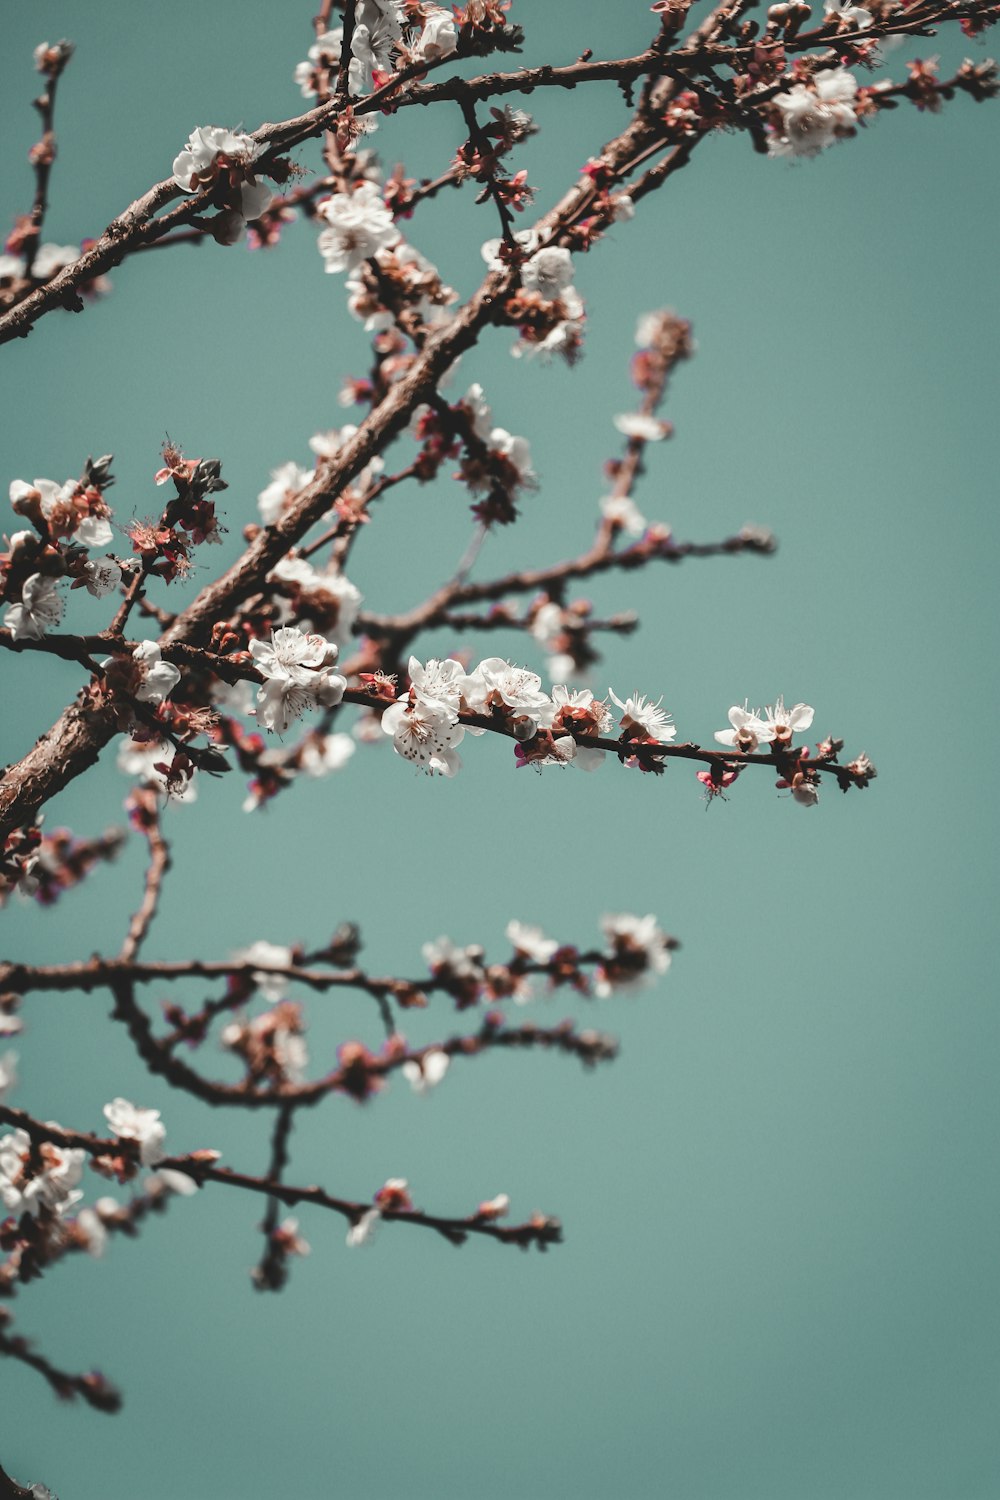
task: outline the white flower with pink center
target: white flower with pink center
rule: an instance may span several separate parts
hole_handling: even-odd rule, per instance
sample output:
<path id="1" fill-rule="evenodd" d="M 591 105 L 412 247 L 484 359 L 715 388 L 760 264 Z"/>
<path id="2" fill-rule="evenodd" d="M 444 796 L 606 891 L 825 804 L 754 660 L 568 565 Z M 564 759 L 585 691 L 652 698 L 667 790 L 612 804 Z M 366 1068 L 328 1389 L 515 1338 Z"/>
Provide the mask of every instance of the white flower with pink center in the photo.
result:
<path id="1" fill-rule="evenodd" d="M 786 710 L 783 699 L 779 697 L 773 707 L 769 706 L 762 716 L 762 731 L 760 738 L 784 746 L 789 745 L 795 733 L 804 731 L 811 727 L 814 717 L 814 708 L 803 703 L 798 703 Z"/>
<path id="2" fill-rule="evenodd" d="M 413 52 L 414 60 L 435 61 L 450 55 L 458 49 L 458 33 L 454 17 L 449 11 L 436 7 L 425 13 L 423 30 Z"/>
<path id="3" fill-rule="evenodd" d="M 644 695 L 636 694 L 623 701 L 610 689 L 609 696 L 622 712 L 621 731 L 634 737 L 637 730 L 648 738 L 662 742 L 668 742 L 674 739 L 677 732 L 676 727 L 671 721 L 671 715 L 661 709 L 660 700 L 655 704 Z"/>
<path id="4" fill-rule="evenodd" d="M 517 667 L 501 658 L 487 658 L 480 663 L 473 673 L 463 677 L 462 693 L 470 709 L 474 712 L 483 713 L 494 707 L 504 707 L 532 718 L 537 724 L 551 707 L 550 699 L 541 689 L 541 677 L 525 668 Z"/>
<path id="5" fill-rule="evenodd" d="M 746 700 L 743 707 L 735 706 L 731 707 L 728 714 L 731 729 L 715 732 L 714 738 L 719 743 L 747 754 L 754 753 L 762 740 L 770 740 L 769 727 L 761 718 L 758 710 L 749 711 Z"/>

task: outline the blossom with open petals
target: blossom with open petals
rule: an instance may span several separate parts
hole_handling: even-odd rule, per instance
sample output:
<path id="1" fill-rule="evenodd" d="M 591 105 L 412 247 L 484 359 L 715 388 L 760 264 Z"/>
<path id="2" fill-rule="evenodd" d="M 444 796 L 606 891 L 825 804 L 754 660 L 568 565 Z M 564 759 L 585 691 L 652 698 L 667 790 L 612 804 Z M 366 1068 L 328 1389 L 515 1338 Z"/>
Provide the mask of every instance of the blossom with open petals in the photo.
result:
<path id="1" fill-rule="evenodd" d="M 401 1071 L 416 1094 L 425 1095 L 438 1085 L 447 1072 L 450 1065 L 450 1056 L 438 1047 L 425 1052 L 419 1061 L 411 1059 L 403 1063 Z"/>
<path id="2" fill-rule="evenodd" d="M 636 694 L 623 701 L 610 689 L 609 696 L 622 711 L 621 732 L 633 738 L 638 731 L 649 738 L 663 742 L 672 741 L 676 735 L 676 727 L 671 721 L 671 716 L 660 708 L 659 701 L 655 705 L 644 695 Z"/>
<path id="3" fill-rule="evenodd" d="M 319 235 L 318 247 L 328 273 L 353 270 L 375 254 L 377 250 L 395 243 L 401 236 L 376 184 L 365 179 L 349 193 L 336 193 L 317 208 L 317 215 L 327 223 Z"/>
<path id="4" fill-rule="evenodd" d="M 389 706 L 382 715 L 381 725 L 383 732 L 392 736 L 395 752 L 430 775 L 454 776 L 461 767 L 461 760 L 455 749 L 465 735 L 464 727 L 458 722 L 456 713 L 443 704 L 417 701 L 411 704 L 406 696 Z"/>
<path id="5" fill-rule="evenodd" d="M 61 1147 L 48 1140 L 36 1146 L 25 1130 L 18 1129 L 0 1139 L 0 1202 L 15 1218 L 25 1213 L 35 1215 L 43 1208 L 59 1216 L 84 1196 L 77 1186 L 81 1178 L 86 1154 L 82 1149 Z M 48 1122 L 56 1132 L 62 1128 L 52 1122 Z"/>
<path id="6" fill-rule="evenodd" d="M 136 1141 L 140 1147 L 140 1162 L 146 1166 L 151 1166 L 162 1160 L 165 1154 L 162 1149 L 166 1132 L 158 1110 L 138 1108 L 127 1100 L 118 1097 L 104 1107 L 103 1112 L 113 1132 L 118 1138 Z"/>
<path id="7" fill-rule="evenodd" d="M 162 660 L 160 648 L 154 641 L 142 641 L 132 653 L 133 660 L 140 664 L 143 678 L 135 691 L 137 701 L 158 704 L 164 702 L 181 678 L 181 672 L 173 664 Z"/>
<path id="8" fill-rule="evenodd" d="M 414 60 L 432 61 L 441 59 L 454 53 L 458 45 L 458 32 L 454 16 L 450 12 L 439 7 L 435 7 L 425 14 L 423 30 L 413 51 Z"/>
<path id="9" fill-rule="evenodd" d="M 731 729 L 715 732 L 714 737 L 718 743 L 734 748 L 742 753 L 751 754 L 757 750 L 760 742 L 771 738 L 769 727 L 761 718 L 757 710 L 749 711 L 746 701 L 742 708 L 734 705 L 728 712 Z"/>
<path id="10" fill-rule="evenodd" d="M 57 591 L 56 582 L 53 578 L 36 573 L 30 576 L 24 583 L 20 602 L 8 606 L 3 624 L 11 631 L 14 640 L 28 639 L 41 640 L 49 629 L 58 624 L 62 617 L 65 603 Z"/>
<path id="11" fill-rule="evenodd" d="M 783 699 L 779 697 L 773 707 L 769 706 L 762 715 L 763 732 L 761 738 L 785 746 L 789 744 L 796 732 L 804 731 L 811 727 L 814 717 L 814 708 L 803 703 L 798 703 L 786 710 Z"/>
<path id="12" fill-rule="evenodd" d="M 211 181 L 230 165 L 247 172 L 258 150 L 252 137 L 220 127 L 206 126 L 193 129 L 186 145 L 173 161 L 173 179 L 184 192 L 194 192 L 202 185 Z"/>

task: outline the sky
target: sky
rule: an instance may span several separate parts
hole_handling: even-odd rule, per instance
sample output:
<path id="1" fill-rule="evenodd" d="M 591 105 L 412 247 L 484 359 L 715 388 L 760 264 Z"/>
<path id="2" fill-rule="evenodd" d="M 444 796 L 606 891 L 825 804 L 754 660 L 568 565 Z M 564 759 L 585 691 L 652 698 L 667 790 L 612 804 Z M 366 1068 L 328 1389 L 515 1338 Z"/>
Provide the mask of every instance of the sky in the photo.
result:
<path id="1" fill-rule="evenodd" d="M 476 576 L 572 556 L 589 546 L 617 437 L 610 418 L 635 400 L 627 373 L 637 316 L 666 305 L 692 321 L 698 354 L 673 377 L 666 411 L 676 435 L 651 453 L 636 502 L 683 539 L 714 541 L 753 521 L 779 536 L 776 556 L 725 558 L 602 578 L 584 591 L 600 612 L 636 609 L 639 631 L 607 641 L 592 686 L 662 696 L 682 738 L 710 742 L 734 702 L 814 704 L 817 737 L 834 732 L 880 767 L 873 787 L 802 809 L 759 774 L 707 809 L 690 766 L 653 778 L 607 764 L 597 775 L 516 773 L 504 742 L 468 740 L 454 781 L 418 777 L 385 746 L 360 746 L 346 770 L 248 816 L 237 774 L 166 815 L 175 860 L 148 957 L 223 957 L 257 939 L 318 944 L 344 919 L 359 922 L 374 971 L 420 974 L 422 944 L 444 933 L 501 957 L 510 917 L 587 946 L 604 912 L 653 912 L 683 946 L 656 988 L 599 1002 L 540 997 L 533 1012 L 546 1025 L 568 1014 L 620 1037 L 621 1057 L 591 1074 L 559 1056 L 495 1055 L 455 1065 L 433 1097 L 415 1098 L 401 1080 L 367 1107 L 333 1097 L 295 1131 L 293 1179 L 365 1200 L 390 1176 L 405 1176 L 422 1208 L 456 1215 L 505 1190 L 517 1220 L 540 1208 L 562 1218 L 566 1241 L 545 1256 L 386 1226 L 370 1249 L 348 1250 L 341 1219 L 301 1211 L 311 1250 L 279 1297 L 252 1290 L 262 1205 L 221 1189 L 184 1200 L 100 1263 L 78 1256 L 16 1297 L 17 1329 L 67 1369 L 101 1368 L 126 1394 L 118 1417 L 58 1404 L 31 1370 L 0 1362 L 0 1464 L 68 1500 L 269 1500 L 270 1495 L 653 1500 L 985 1500 L 999 1489 L 994 905 L 997 835 L 985 708 L 997 695 L 996 587 L 997 113 L 962 96 L 934 117 L 904 106 L 815 160 L 792 163 L 756 156 L 743 136 L 719 137 L 576 267 L 587 312 L 586 355 L 575 369 L 511 360 L 509 330 L 495 330 L 463 360 L 459 382 L 483 381 L 498 423 L 529 438 L 540 483 L 516 525 L 488 540 Z M 210 244 L 136 257 L 112 274 L 113 293 L 78 317 L 54 313 L 0 355 L 3 481 L 78 474 L 87 455 L 115 452 L 117 520 L 152 512 L 163 436 L 223 463 L 227 561 L 275 465 L 309 459 L 308 436 L 342 422 L 340 381 L 367 368 L 367 340 L 300 223 L 268 254 Z M 164 175 L 195 124 L 255 125 L 299 110 L 292 72 L 311 41 L 309 10 L 176 0 L 170 8 L 41 0 L 6 16 L 0 70 L 0 197 L 7 223 L 30 203 L 34 45 L 68 35 L 78 48 L 60 88 L 48 238 L 76 243 Z M 99 994 L 31 997 L 13 1103 L 74 1128 L 98 1130 L 113 1095 L 162 1110 L 172 1150 L 217 1147 L 235 1169 L 265 1170 L 266 1122 L 209 1111 L 146 1073 Z M 456 564 L 471 536 L 466 497 L 447 477 L 388 502 L 352 554 L 351 577 L 379 613 L 414 605 Z M 133 844 L 50 911 L 12 901 L 0 915 L 3 957 L 50 963 L 117 949 L 134 903 L 143 851 Z M 607 84 L 523 100 L 542 128 L 519 155 L 544 211 L 627 117 L 621 94 Z M 627 55 L 651 36 L 646 6 L 516 0 L 529 63 Z M 0 758 L 21 756 L 81 684 L 73 665 L 26 654 L 5 658 Z M 466 296 L 479 284 L 493 210 L 451 192 L 413 218 L 412 240 Z M 465 134 L 457 108 L 383 120 L 372 144 L 416 177 L 442 172 Z M 47 825 L 90 835 L 121 820 L 126 784 L 109 754 L 50 807 Z M 317 1072 L 347 1036 L 377 1044 L 377 1021 L 360 999 L 311 1002 L 309 1045 Z M 941 37 L 888 55 L 893 77 L 911 55 L 984 58 L 989 45 Z M 500 632 L 482 647 L 545 670 L 534 642 Z M 439 1003 L 405 1027 L 415 1045 L 454 1031 Z M 419 643 L 428 656 L 480 644 L 440 633 Z M 102 622 L 73 596 L 79 629 Z M 215 551 L 186 589 L 210 582 Z"/>

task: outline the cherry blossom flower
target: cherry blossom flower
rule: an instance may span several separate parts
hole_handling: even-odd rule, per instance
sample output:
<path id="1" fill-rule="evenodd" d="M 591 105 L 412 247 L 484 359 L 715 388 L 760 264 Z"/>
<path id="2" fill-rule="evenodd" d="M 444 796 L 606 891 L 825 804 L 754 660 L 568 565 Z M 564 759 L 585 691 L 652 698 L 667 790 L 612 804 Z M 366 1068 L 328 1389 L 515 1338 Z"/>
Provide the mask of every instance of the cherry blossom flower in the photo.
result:
<path id="1" fill-rule="evenodd" d="M 556 940 L 547 938 L 539 927 L 511 919 L 505 929 L 505 936 L 515 949 L 516 953 L 541 964 L 547 964 L 561 945 Z"/>
<path id="2" fill-rule="evenodd" d="M 464 737 L 464 727 L 458 722 L 456 712 L 441 704 L 417 702 L 410 704 L 407 696 L 389 706 L 382 715 L 381 724 L 383 732 L 392 736 L 395 752 L 428 773 L 453 777 L 461 767 L 461 760 L 454 749 Z"/>
<path id="3" fill-rule="evenodd" d="M 272 632 L 270 643 L 258 638 L 250 641 L 250 652 L 256 666 L 266 679 L 257 694 L 258 718 L 270 729 L 281 734 L 303 713 L 318 706 L 331 707 L 340 702 L 346 689 L 346 679 L 330 669 L 338 654 L 337 646 L 318 634 L 306 634 L 296 627 L 282 627 Z"/>
<path id="4" fill-rule="evenodd" d="M 425 1096 L 441 1082 L 450 1067 L 450 1055 L 439 1049 L 431 1049 L 419 1060 L 409 1060 L 402 1065 L 401 1071 L 416 1094 Z"/>
<path id="5" fill-rule="evenodd" d="M 166 1132 L 158 1110 L 138 1108 L 122 1097 L 116 1097 L 112 1102 L 104 1106 L 103 1112 L 113 1132 L 118 1138 L 138 1142 L 140 1147 L 140 1160 L 143 1166 L 153 1166 L 164 1158 L 163 1146 Z"/>
<path id="6" fill-rule="evenodd" d="M 117 768 L 126 775 L 137 777 L 146 785 L 150 785 L 163 794 L 172 803 L 189 804 L 197 800 L 197 781 L 194 773 L 182 783 L 169 780 L 165 771 L 159 768 L 170 763 L 174 748 L 166 742 L 158 740 L 138 742 L 125 735 L 120 743 L 116 759 Z"/>
<path id="7" fill-rule="evenodd" d="M 352 192 L 335 194 L 318 207 L 317 213 L 328 225 L 319 235 L 318 247 L 328 273 L 354 270 L 379 250 L 397 242 L 401 238 L 377 184 L 363 180 Z"/>
<path id="8" fill-rule="evenodd" d="M 193 130 L 186 145 L 173 161 L 172 176 L 183 192 L 194 192 L 201 186 L 212 181 L 228 168 L 235 167 L 246 175 L 259 149 L 250 135 L 233 132 L 222 127 L 206 126 Z"/>
<path id="9" fill-rule="evenodd" d="M 489 240 L 482 245 L 481 250 L 482 257 L 491 271 L 501 271 L 507 269 L 507 262 L 500 254 L 501 247 L 505 242 L 499 238 Z M 515 242 L 525 256 L 530 256 L 537 247 L 538 239 L 537 233 L 531 228 L 514 233 Z"/>
<path id="10" fill-rule="evenodd" d="M 802 772 L 796 772 L 790 784 L 793 799 L 800 805 L 811 807 L 817 805 L 819 798 L 819 790 L 815 780 Z"/>
<path id="11" fill-rule="evenodd" d="M 610 689 L 609 696 L 622 711 L 621 733 L 633 739 L 639 731 L 648 738 L 662 742 L 672 741 L 676 735 L 676 727 L 671 721 L 671 716 L 660 708 L 659 703 L 654 704 L 644 695 L 636 694 L 623 701 Z"/>
<path id="12" fill-rule="evenodd" d="M 573 269 L 572 256 L 567 249 L 559 247 L 546 247 L 534 254 L 521 268 L 521 280 L 523 289 L 536 292 L 547 301 L 553 301 L 562 297 L 565 292 L 572 289 Z"/>
<path id="13" fill-rule="evenodd" d="M 350 735 L 342 733 L 310 736 L 302 747 L 298 759 L 299 769 L 312 778 L 320 778 L 342 769 L 355 753 L 356 743 Z"/>
<path id="14" fill-rule="evenodd" d="M 870 11 L 855 5 L 838 5 L 835 0 L 824 0 L 825 21 L 829 22 L 835 20 L 844 27 L 854 30 L 865 30 L 873 24 L 873 17 Z"/>
<path id="15" fill-rule="evenodd" d="M 258 508 L 264 525 L 271 526 L 277 521 L 291 498 L 312 482 L 316 472 L 291 461 L 271 471 L 271 483 L 258 494 Z"/>
<path id="16" fill-rule="evenodd" d="M 772 738 L 768 724 L 761 719 L 757 710 L 749 711 L 746 701 L 743 707 L 733 706 L 728 713 L 731 729 L 715 732 L 714 738 L 720 744 L 734 748 L 742 753 L 751 754 L 756 751 L 761 740 L 768 740 Z"/>
<path id="17" fill-rule="evenodd" d="M 42 1208 L 60 1216 L 84 1196 L 76 1187 L 81 1179 L 86 1153 L 81 1149 L 62 1148 L 47 1140 L 35 1149 L 27 1132 L 18 1129 L 0 1139 L 0 1201 L 11 1214 L 18 1216 L 24 1213 L 34 1215 Z M 56 1132 L 62 1128 L 54 1122 L 47 1122 Z"/>
<path id="18" fill-rule="evenodd" d="M 638 439 L 645 442 L 653 442 L 660 441 L 669 436 L 672 430 L 670 424 L 643 413 L 627 413 L 614 416 L 613 421 L 618 431 L 631 439 Z"/>
<path id="19" fill-rule="evenodd" d="M 435 61 L 450 55 L 458 49 L 458 33 L 454 17 L 449 11 L 436 7 L 425 13 L 423 30 L 416 45 L 412 50 L 413 60 Z"/>
<path id="20" fill-rule="evenodd" d="M 424 666 L 416 657 L 411 656 L 407 665 L 414 700 L 426 706 L 440 705 L 457 713 L 460 704 L 465 673 L 462 664 L 453 658 L 440 659 L 429 659 Z"/>
<path id="21" fill-rule="evenodd" d="M 121 582 L 122 570 L 118 563 L 109 557 L 95 560 L 90 560 L 85 564 L 84 571 L 86 581 L 85 586 L 88 593 L 97 598 L 101 598 L 114 591 Z"/>
<path id="22" fill-rule="evenodd" d="M 88 1254 L 97 1260 L 105 1254 L 109 1236 L 105 1223 L 96 1209 L 87 1207 L 80 1210 L 76 1216 L 75 1227 L 78 1236 Z"/>
<path id="23" fill-rule="evenodd" d="M 289 982 L 285 975 L 267 972 L 274 970 L 285 970 L 294 966 L 294 956 L 290 947 L 274 944 L 266 940 L 257 940 L 247 948 L 234 952 L 232 956 L 235 962 L 254 965 L 253 981 L 263 997 L 272 1004 L 281 1001 L 285 996 Z"/>
<path id="24" fill-rule="evenodd" d="M 602 517 L 615 528 L 624 530 L 630 536 L 641 537 L 649 524 L 633 500 L 627 496 L 610 495 L 601 498 L 599 503 Z"/>
<path id="25" fill-rule="evenodd" d="M 628 991 L 649 986 L 656 976 L 666 973 L 671 963 L 671 942 L 659 927 L 653 914 L 641 918 L 628 913 L 604 916 L 601 927 L 613 950 L 612 955 L 603 960 L 594 981 L 595 993 L 603 998 L 615 991 Z"/>
<path id="26" fill-rule="evenodd" d="M 280 1222 L 272 1233 L 272 1239 L 278 1243 L 285 1254 L 306 1257 L 311 1253 L 311 1245 L 299 1235 L 299 1219 L 293 1216 L 288 1216 Z"/>
<path id="27" fill-rule="evenodd" d="M 140 664 L 142 679 L 134 694 L 137 701 L 158 704 L 164 702 L 181 678 L 180 670 L 171 663 L 162 661 L 160 647 L 153 641 L 143 641 L 133 650 L 132 659 Z"/>
<path id="28" fill-rule="evenodd" d="M 342 27 L 322 33 L 308 51 L 308 60 L 297 64 L 294 73 L 294 80 L 301 90 L 302 97 L 311 98 L 317 96 L 317 73 L 324 69 L 334 73 L 339 66 L 343 35 Z"/>
<path id="29" fill-rule="evenodd" d="M 545 711 L 551 707 L 550 699 L 541 689 L 541 678 L 526 668 L 517 667 L 498 657 L 483 659 L 474 672 L 463 679 L 463 695 L 471 711 L 483 713 L 495 708 L 508 708 L 528 717 L 538 723 Z"/>
<path id="30" fill-rule="evenodd" d="M 552 691 L 553 714 L 550 722 L 545 725 L 554 735 L 571 730 L 588 735 L 599 736 L 604 734 L 612 727 L 612 717 L 604 702 L 596 699 L 591 689 L 571 690 L 564 685 L 554 685 Z M 596 770 L 605 760 L 606 752 L 596 747 L 579 745 L 574 741 L 574 764 L 584 771 Z"/>
<path id="31" fill-rule="evenodd" d="M 776 95 L 772 102 L 781 115 L 781 131 L 768 139 L 768 151 L 771 156 L 814 156 L 842 136 L 853 132 L 857 122 L 854 106 L 857 94 L 857 81 L 852 75 L 843 67 L 819 73 L 813 81 L 813 88 L 799 83 L 786 92 Z"/>
<path id="32" fill-rule="evenodd" d="M 45 520 L 58 522 L 58 535 L 68 535 L 71 541 L 86 548 L 107 546 L 112 540 L 113 532 L 106 515 L 82 513 L 73 503 L 80 488 L 76 480 L 68 480 L 61 487 L 51 480 L 35 478 L 31 485 L 18 479 L 10 484 L 9 497 L 13 507 L 23 512 L 24 502 L 35 502 Z"/>
<path id="33" fill-rule="evenodd" d="M 53 578 L 36 573 L 30 576 L 24 583 L 20 602 L 8 606 L 4 620 L 15 641 L 23 639 L 41 640 L 48 630 L 60 623 L 64 610 L 64 602 L 57 590 L 56 582 Z"/>
<path id="34" fill-rule="evenodd" d="M 814 708 L 803 703 L 798 703 L 787 711 L 782 698 L 778 698 L 774 706 L 770 706 L 765 710 L 761 720 L 763 729 L 760 738 L 786 746 L 790 744 L 794 734 L 806 730 L 811 727 L 814 717 Z"/>
<path id="35" fill-rule="evenodd" d="M 500 1193 L 493 1198 L 480 1203 L 476 1212 L 476 1217 L 480 1219 L 493 1220 L 506 1216 L 510 1209 L 510 1199 L 508 1194 Z"/>
<path id="36" fill-rule="evenodd" d="M 58 272 L 75 263 L 80 257 L 80 247 L 73 245 L 62 246 L 50 243 L 46 243 L 39 246 L 34 258 L 32 275 L 39 280 L 48 280 L 54 277 Z"/>
<path id="37" fill-rule="evenodd" d="M 358 1248 L 371 1243 L 382 1216 L 378 1208 L 372 1208 L 365 1211 L 357 1222 L 351 1225 L 346 1236 L 346 1245 L 351 1248 Z"/>

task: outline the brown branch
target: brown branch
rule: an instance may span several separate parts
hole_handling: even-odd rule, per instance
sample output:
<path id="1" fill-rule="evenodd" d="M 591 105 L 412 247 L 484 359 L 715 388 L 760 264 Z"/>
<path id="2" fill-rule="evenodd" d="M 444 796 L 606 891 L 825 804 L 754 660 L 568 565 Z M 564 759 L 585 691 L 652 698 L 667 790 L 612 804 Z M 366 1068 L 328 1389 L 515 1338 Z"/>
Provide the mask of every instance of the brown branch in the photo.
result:
<path id="1" fill-rule="evenodd" d="M 0 1327 L 0 1354 L 17 1360 L 40 1373 L 60 1399 L 69 1400 L 80 1397 L 91 1407 L 109 1414 L 117 1412 L 123 1403 L 120 1393 L 97 1372 L 75 1374 L 63 1370 L 32 1348 L 26 1338 L 6 1333 Z"/>
<path id="2" fill-rule="evenodd" d="M 146 875 L 142 902 L 132 918 L 119 957 L 121 962 L 130 963 L 134 961 L 155 917 L 163 882 L 171 864 L 169 847 L 162 834 L 158 817 L 155 812 L 147 812 L 143 831 L 148 843 L 150 860 Z"/>
<path id="3" fill-rule="evenodd" d="M 30 281 L 48 206 L 48 186 L 56 154 L 56 139 L 53 128 L 55 99 L 58 81 L 65 66 L 65 62 L 46 72 L 46 85 L 42 93 L 33 103 L 41 118 L 42 138 L 32 149 L 30 156 L 35 171 L 36 183 L 34 199 L 21 245 L 24 261 L 23 277 Z"/>
<path id="4" fill-rule="evenodd" d="M 275 1236 L 280 1208 L 279 1200 L 272 1195 L 268 1200 L 264 1221 L 261 1227 L 265 1242 L 260 1261 L 250 1277 L 258 1290 L 279 1291 L 287 1280 L 288 1256 Z M 290 1160 L 289 1142 L 294 1120 L 294 1106 L 288 1106 L 278 1111 L 272 1130 L 271 1158 L 267 1176 L 270 1181 L 280 1183 Z"/>
<path id="5" fill-rule="evenodd" d="M 203 1152 L 166 1158 L 157 1165 L 160 1171 L 172 1170 L 182 1172 L 201 1186 L 210 1181 L 269 1196 L 288 1206 L 307 1203 L 335 1212 L 355 1225 L 373 1206 L 369 1203 L 337 1197 L 320 1188 L 289 1185 L 266 1177 L 257 1177 L 214 1165 L 217 1153 Z M 477 1214 L 461 1218 L 447 1218 L 413 1210 L 386 1208 L 380 1214 L 388 1222 L 404 1222 L 437 1230 L 452 1242 L 460 1245 L 469 1234 L 479 1234 L 526 1248 L 534 1242 L 541 1249 L 562 1239 L 559 1221 L 538 1214 L 524 1224 L 503 1227 Z M 116 1139 L 107 1140 L 83 1133 L 64 1130 L 34 1119 L 24 1112 L 0 1105 L 0 1119 L 25 1130 L 35 1141 L 48 1141 L 66 1149 L 81 1149 L 95 1157 L 111 1154 L 137 1159 L 139 1143 Z M 10 1352 L 0 1345 L 0 1352 Z"/>

